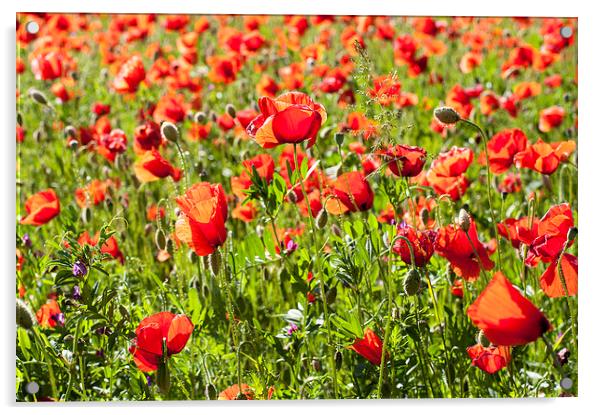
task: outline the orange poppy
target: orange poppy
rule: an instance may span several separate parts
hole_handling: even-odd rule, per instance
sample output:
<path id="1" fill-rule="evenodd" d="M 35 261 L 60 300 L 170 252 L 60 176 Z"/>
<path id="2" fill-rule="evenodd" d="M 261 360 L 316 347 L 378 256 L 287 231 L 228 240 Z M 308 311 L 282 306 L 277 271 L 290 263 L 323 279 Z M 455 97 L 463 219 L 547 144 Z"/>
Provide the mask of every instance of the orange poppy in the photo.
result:
<path id="1" fill-rule="evenodd" d="M 337 178 L 329 191 L 333 196 L 326 203 L 326 208 L 329 213 L 337 215 L 348 212 L 365 211 L 371 209 L 373 204 L 374 194 L 370 186 L 363 173 L 358 171 L 351 171 L 343 174 Z"/>
<path id="2" fill-rule="evenodd" d="M 25 208 L 27 215 L 20 220 L 20 224 L 29 225 L 40 226 L 48 222 L 60 213 L 60 204 L 57 196 L 53 189 L 47 189 L 33 195 L 28 198 L 25 204 Z"/>
<path id="3" fill-rule="evenodd" d="M 183 196 L 175 198 L 181 210 L 175 226 L 175 232 L 178 239 L 184 242 L 200 256 L 206 256 L 210 254 L 225 242 L 227 235 L 225 224 L 228 214 L 228 207 L 226 197 L 221 184 L 214 185 L 207 182 L 195 183 Z"/>
<path id="4" fill-rule="evenodd" d="M 59 305 L 56 300 L 52 299 L 45 304 L 41 306 L 39 310 L 36 312 L 36 316 L 37 320 L 41 327 L 46 328 L 53 328 L 59 325 L 64 324 L 64 315 L 61 311 Z"/>
<path id="5" fill-rule="evenodd" d="M 542 110 L 540 113 L 538 127 L 540 131 L 545 133 L 549 132 L 554 128 L 558 127 L 562 122 L 564 118 L 565 111 L 562 107 L 558 106 L 554 106 Z"/>
<path id="6" fill-rule="evenodd" d="M 472 361 L 472 365 L 490 374 L 493 374 L 506 367 L 510 360 L 511 356 L 511 348 L 506 346 L 497 346 L 491 345 L 485 348 L 481 343 L 467 348 L 467 352 Z"/>
<path id="7" fill-rule="evenodd" d="M 382 340 L 370 329 L 366 327 L 363 338 L 357 338 L 349 348 L 368 360 L 368 361 L 374 365 L 380 365 L 382 357 Z"/>
<path id="8" fill-rule="evenodd" d="M 565 161 L 576 148 L 576 144 L 574 140 L 551 143 L 544 142 L 540 137 L 535 144 L 530 145 L 524 150 L 517 153 L 514 158 L 515 165 L 520 168 L 527 168 L 536 171 L 540 173 L 549 175 L 555 172 L 561 162 Z"/>
<path id="9" fill-rule="evenodd" d="M 454 200 L 458 200 L 466 191 L 470 183 L 465 174 L 464 174 L 472 162 L 474 157 L 473 151 L 468 148 L 459 148 L 454 146 L 451 150 L 440 154 L 432 163 L 430 168 L 426 174 L 426 179 L 429 185 L 432 186 L 436 193 L 440 195 L 447 194 Z"/>
<path id="10" fill-rule="evenodd" d="M 531 226 L 529 226 L 530 218 L 528 217 L 522 217 L 518 219 L 510 218 L 505 219 L 503 222 L 497 224 L 499 234 L 511 242 L 513 247 L 517 249 L 519 248 L 521 244 L 530 245 L 538 234 L 539 218 L 533 218 Z"/>
<path id="11" fill-rule="evenodd" d="M 475 302 L 468 307 L 467 314 L 474 324 L 483 331 L 488 340 L 499 346 L 516 346 L 523 345 L 536 340 L 545 333 L 551 329 L 551 325 L 542 312 L 538 309 L 516 289 L 512 285 L 502 273 L 497 272 Z"/>
<path id="12" fill-rule="evenodd" d="M 114 80 L 112 85 L 116 92 L 123 94 L 126 93 L 132 93 L 136 92 L 140 83 L 145 79 L 146 75 L 145 69 L 142 61 L 139 56 L 133 56 L 123 64 Z"/>
<path id="13" fill-rule="evenodd" d="M 101 247 L 100 252 L 107 254 L 114 258 L 119 260 L 123 264 L 125 260 L 123 253 L 120 250 L 116 239 L 114 236 L 110 236 Z M 94 247 L 98 244 L 101 232 L 97 231 L 92 239 L 86 230 L 78 239 L 78 243 L 81 245 L 87 244 Z"/>
<path id="14" fill-rule="evenodd" d="M 406 145 L 395 145 L 376 153 L 381 155 L 387 163 L 389 170 L 395 175 L 399 177 L 414 177 L 421 173 L 427 154 L 424 148 Z"/>
<path id="15" fill-rule="evenodd" d="M 242 398 L 246 400 L 254 400 L 254 392 L 250 386 L 246 384 L 242 384 L 240 388 L 238 384 L 234 384 L 223 391 L 218 395 L 218 400 L 236 400 Z"/>
<path id="16" fill-rule="evenodd" d="M 165 159 L 161 155 L 157 150 L 152 150 L 145 153 L 135 162 L 134 167 L 135 175 L 140 182 L 145 183 L 155 181 L 162 178 L 171 177 L 177 183 L 180 179 L 182 174 L 181 170 L 175 167 Z"/>
<path id="17" fill-rule="evenodd" d="M 487 143 L 487 147 L 491 172 L 495 174 L 501 174 L 508 170 L 513 164 L 515 154 L 524 150 L 527 145 L 527 136 L 519 129 L 515 128 L 501 131 L 495 134 Z M 485 155 L 483 152 L 480 161 L 482 165 L 485 165 Z"/>

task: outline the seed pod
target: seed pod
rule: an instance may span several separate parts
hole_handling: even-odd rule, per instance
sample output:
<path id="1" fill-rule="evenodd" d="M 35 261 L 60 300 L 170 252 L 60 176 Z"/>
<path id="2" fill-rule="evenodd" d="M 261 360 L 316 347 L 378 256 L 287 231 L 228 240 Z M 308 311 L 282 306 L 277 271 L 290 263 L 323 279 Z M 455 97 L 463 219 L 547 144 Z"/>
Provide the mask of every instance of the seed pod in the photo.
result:
<path id="1" fill-rule="evenodd" d="M 488 347 L 492 344 L 491 343 L 487 338 L 484 333 L 481 329 L 477 335 L 477 342 L 484 347 Z"/>
<path id="2" fill-rule="evenodd" d="M 458 114 L 456 110 L 450 107 L 439 107 L 434 110 L 434 115 L 437 120 L 444 124 L 454 124 L 458 122 L 461 118 L 459 114 Z"/>
<path id="3" fill-rule="evenodd" d="M 576 237 L 578 233 L 578 229 L 575 227 L 570 227 L 567 233 L 567 239 L 569 242 L 573 241 Z"/>
<path id="4" fill-rule="evenodd" d="M 195 123 L 202 124 L 203 124 L 206 122 L 207 118 L 206 114 L 204 112 L 200 111 L 195 113 L 193 118 L 194 118 Z"/>
<path id="5" fill-rule="evenodd" d="M 234 118 L 236 117 L 236 110 L 233 104 L 229 103 L 228 103 L 225 108 L 226 113 L 231 117 Z"/>
<path id="6" fill-rule="evenodd" d="M 328 215 L 325 209 L 323 207 L 318 213 L 315 220 L 316 227 L 319 229 L 323 229 L 326 225 L 328 221 Z"/>
<path id="7" fill-rule="evenodd" d="M 420 286 L 421 281 L 419 272 L 415 268 L 411 268 L 406 274 L 403 281 L 403 287 L 404 291 L 408 296 L 412 296 L 418 293 Z"/>
<path id="8" fill-rule="evenodd" d="M 220 251 L 216 250 L 211 254 L 209 256 L 209 263 L 211 272 L 214 277 L 218 276 L 220 271 L 221 261 L 221 255 Z"/>
<path id="9" fill-rule="evenodd" d="M 166 139 L 173 142 L 177 142 L 179 138 L 179 131 L 176 125 L 172 123 L 168 122 L 163 122 L 161 125 L 161 135 Z"/>
<path id="10" fill-rule="evenodd" d="M 26 329 L 30 329 L 37 324 L 36 318 L 33 312 L 25 302 L 19 299 L 16 299 L 16 323 L 17 325 Z"/>
<path id="11" fill-rule="evenodd" d="M 462 208 L 459 213 L 457 220 L 457 222 L 459 226 L 464 232 L 468 232 L 470 228 L 471 220 L 471 218 L 468 212 L 463 208 Z"/>
<path id="12" fill-rule="evenodd" d="M 32 87 L 29 91 L 29 95 L 33 100 L 39 104 L 46 106 L 48 105 L 48 101 L 44 93 Z"/>
<path id="13" fill-rule="evenodd" d="M 342 354 L 338 349 L 335 353 L 334 357 L 335 359 L 335 365 L 337 370 L 339 370 L 341 368 L 342 364 Z"/>

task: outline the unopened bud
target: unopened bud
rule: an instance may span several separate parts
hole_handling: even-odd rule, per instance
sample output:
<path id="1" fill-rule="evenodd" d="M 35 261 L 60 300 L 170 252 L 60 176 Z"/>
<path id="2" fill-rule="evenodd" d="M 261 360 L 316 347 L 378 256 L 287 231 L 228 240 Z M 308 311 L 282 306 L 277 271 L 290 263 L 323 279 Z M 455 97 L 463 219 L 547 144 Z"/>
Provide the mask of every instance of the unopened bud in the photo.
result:
<path id="1" fill-rule="evenodd" d="M 336 142 L 339 147 L 342 146 L 344 139 L 344 134 L 341 132 L 337 132 L 334 137 Z"/>
<path id="2" fill-rule="evenodd" d="M 342 353 L 338 350 L 337 350 L 334 357 L 335 359 L 335 365 L 337 370 L 339 370 L 341 368 L 342 364 Z"/>
<path id="3" fill-rule="evenodd" d="M 90 209 L 86 207 L 82 209 L 81 217 L 83 222 L 85 223 L 89 223 L 91 219 L 92 215 L 92 213 Z"/>
<path id="4" fill-rule="evenodd" d="M 17 112 L 17 123 L 20 127 L 21 126 L 23 125 L 23 121 L 22 116 L 20 112 Z"/>
<path id="5" fill-rule="evenodd" d="M 326 225 L 328 221 L 328 215 L 325 209 L 323 207 L 318 213 L 315 220 L 316 227 L 319 229 L 323 229 Z"/>
<path id="6" fill-rule="evenodd" d="M 77 134 L 76 128 L 71 125 L 69 125 L 64 128 L 64 133 L 65 137 L 75 138 Z"/>
<path id="7" fill-rule="evenodd" d="M 297 203 L 298 199 L 296 193 L 292 190 L 287 193 L 287 197 L 288 201 L 294 204 Z"/>
<path id="8" fill-rule="evenodd" d="M 155 238 L 154 236 L 156 247 L 160 250 L 164 250 L 166 247 L 166 241 L 167 239 L 165 233 L 162 229 L 157 229 L 155 233 Z"/>
<path id="9" fill-rule="evenodd" d="M 420 216 L 422 223 L 426 226 L 429 220 L 429 212 L 427 208 L 422 208 L 420 211 Z"/>
<path id="10" fill-rule="evenodd" d="M 231 117 L 234 118 L 236 117 L 236 110 L 233 104 L 228 103 L 225 108 L 226 113 Z"/>
<path id="11" fill-rule="evenodd" d="M 316 359 L 318 358 L 313 358 L 311 362 L 312 367 L 314 371 L 319 372 L 321 369 L 321 365 L 320 360 Z"/>
<path id="12" fill-rule="evenodd" d="M 578 232 L 578 229 L 575 227 L 570 227 L 567 233 L 567 240 L 570 242 L 574 240 L 577 236 Z"/>
<path id="13" fill-rule="evenodd" d="M 326 292 L 326 303 L 328 304 L 332 304 L 336 300 L 337 294 L 337 289 L 335 285 L 334 287 L 333 287 Z"/>
<path id="14" fill-rule="evenodd" d="M 457 220 L 457 222 L 459 226 L 464 232 L 468 232 L 470 228 L 471 220 L 471 218 L 469 214 L 466 210 L 462 208 L 459 213 Z"/>
<path id="15" fill-rule="evenodd" d="M 434 110 L 434 115 L 436 119 L 440 122 L 444 124 L 454 124 L 458 122 L 461 118 L 455 109 L 448 107 L 439 107 Z"/>
<path id="16" fill-rule="evenodd" d="M 25 302 L 19 299 L 16 299 L 16 323 L 17 325 L 26 329 L 30 329 L 36 325 L 37 321 L 33 312 Z"/>
<path id="17" fill-rule="evenodd" d="M 48 105 L 48 101 L 44 93 L 34 88 L 30 88 L 29 93 L 30 97 L 36 102 L 40 104 L 45 106 Z"/>
<path id="18" fill-rule="evenodd" d="M 205 390 L 205 396 L 207 400 L 215 400 L 217 397 L 217 390 L 215 386 L 212 384 L 210 383 L 206 385 Z"/>
<path id="19" fill-rule="evenodd" d="M 403 281 L 403 288 L 405 293 L 409 296 L 415 295 L 419 291 L 420 287 L 420 274 L 416 269 L 412 268 L 407 272 Z"/>
<path id="20" fill-rule="evenodd" d="M 487 338 L 484 333 L 483 330 L 480 330 L 477 336 L 477 342 L 484 347 L 488 347 L 492 344 L 491 343 Z"/>
<path id="21" fill-rule="evenodd" d="M 79 142 L 77 140 L 73 139 L 71 140 L 69 140 L 68 145 L 71 150 L 76 150 L 78 148 Z"/>
<path id="22" fill-rule="evenodd" d="M 172 123 L 168 122 L 164 122 L 161 126 L 161 133 L 164 138 L 170 141 L 175 142 L 179 139 L 179 131 L 176 125 Z"/>
<path id="23" fill-rule="evenodd" d="M 147 223 L 144 228 L 144 234 L 148 236 L 152 231 L 153 227 L 151 223 Z"/>
<path id="24" fill-rule="evenodd" d="M 336 236 L 340 238 L 343 234 L 341 229 L 335 222 L 333 225 L 332 223 L 331 229 L 332 233 L 336 235 Z"/>
<path id="25" fill-rule="evenodd" d="M 206 122 L 207 118 L 206 114 L 204 112 L 200 111 L 194 114 L 194 119 L 195 123 L 202 124 L 203 124 Z"/>

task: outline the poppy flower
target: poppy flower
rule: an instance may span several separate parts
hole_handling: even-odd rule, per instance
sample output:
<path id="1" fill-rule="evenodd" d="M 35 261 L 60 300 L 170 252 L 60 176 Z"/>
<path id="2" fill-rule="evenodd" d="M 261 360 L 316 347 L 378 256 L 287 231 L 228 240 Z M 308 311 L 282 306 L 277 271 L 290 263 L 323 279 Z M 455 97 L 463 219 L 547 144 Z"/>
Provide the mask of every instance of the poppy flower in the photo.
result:
<path id="1" fill-rule="evenodd" d="M 438 195 L 447 194 L 454 200 L 458 200 L 466 191 L 470 182 L 464 174 L 472 162 L 475 154 L 468 148 L 459 148 L 454 146 L 449 151 L 442 153 L 432 162 L 431 166 L 426 175 L 427 182 L 435 191 Z"/>
<path id="2" fill-rule="evenodd" d="M 382 357 L 382 340 L 370 329 L 366 327 L 363 338 L 357 338 L 349 348 L 368 360 L 374 365 L 380 365 Z"/>
<path id="3" fill-rule="evenodd" d="M 163 95 L 158 102 L 153 112 L 153 119 L 156 123 L 160 124 L 164 122 L 178 123 L 184 120 L 189 106 L 186 102 L 185 97 L 180 94 L 170 94 L 166 95 Z"/>
<path id="4" fill-rule="evenodd" d="M 163 145 L 165 141 L 160 132 L 160 125 L 152 120 L 147 120 L 144 124 L 137 126 L 134 131 L 134 151 L 138 154 L 143 154 L 148 151 L 153 150 L 158 150 Z"/>
<path id="5" fill-rule="evenodd" d="M 114 258 L 119 260 L 123 264 L 125 260 L 123 253 L 120 250 L 116 239 L 114 236 L 110 236 L 101 247 L 100 252 L 109 255 Z M 78 243 L 81 245 L 87 244 L 94 247 L 98 244 L 101 232 L 97 231 L 92 239 L 86 230 L 78 239 Z"/>
<path id="6" fill-rule="evenodd" d="M 176 315 L 170 312 L 160 312 L 142 320 L 135 331 L 136 335 L 132 345 L 129 350 L 133 355 L 134 361 L 139 369 L 144 372 L 151 372 L 157 370 L 164 359 L 172 355 L 180 353 L 184 348 L 192 332 L 194 326 L 188 317 L 182 314 Z"/>
<path id="7" fill-rule="evenodd" d="M 472 365 L 490 374 L 493 374 L 506 367 L 510 360 L 511 356 L 510 347 L 504 346 L 499 346 L 491 345 L 485 348 L 481 343 L 467 348 L 467 353 L 472 361 Z"/>
<path id="8" fill-rule="evenodd" d="M 542 312 L 538 309 L 515 288 L 502 273 L 497 272 L 476 300 L 467 308 L 467 314 L 474 324 L 483 331 L 488 340 L 499 346 L 517 346 L 526 344 L 534 341 L 551 329 L 551 325 Z"/>
<path id="9" fill-rule="evenodd" d="M 256 140 L 258 144 L 264 148 L 271 148 L 281 144 L 288 143 L 297 144 L 308 140 L 308 148 L 314 145 L 319 128 L 326 120 L 326 112 L 323 106 L 313 102 L 311 98 L 305 94 L 296 91 L 283 94 L 274 99 L 269 97 L 261 97 L 258 102 L 261 113 L 247 126 L 247 133 Z"/>
<path id="10" fill-rule="evenodd" d="M 207 57 L 207 65 L 211 68 L 208 76 L 211 81 L 217 83 L 229 84 L 235 81 L 242 64 L 236 54 L 232 56 L 211 56 Z"/>
<path id="11" fill-rule="evenodd" d="M 458 226 L 454 224 L 447 225 L 439 230 L 435 244 L 435 251 L 440 255 L 446 258 L 450 263 L 454 272 L 465 280 L 470 282 L 475 280 L 479 277 L 481 269 L 481 263 L 485 270 L 491 270 L 495 264 L 489 259 L 489 254 L 485 246 L 479 241 L 475 222 L 471 218 L 468 232 L 466 232 Z"/>
<path id="12" fill-rule="evenodd" d="M 29 225 L 40 226 L 48 222 L 60 213 L 60 204 L 56 193 L 51 189 L 47 189 L 33 195 L 28 198 L 25 204 L 25 208 L 27 215 L 20 220 L 20 224 Z"/>
<path id="13" fill-rule="evenodd" d="M 518 219 L 510 218 L 505 219 L 503 222 L 497 224 L 499 234 L 511 242 L 513 247 L 516 249 L 520 248 L 520 244 L 530 245 L 538 234 L 539 219 L 533 218 L 531 226 L 529 226 L 530 218 L 528 217 L 522 217 Z"/>
<path id="14" fill-rule="evenodd" d="M 238 219 L 246 223 L 252 222 L 256 215 L 256 209 L 251 201 L 243 205 L 241 203 L 235 207 L 232 212 L 232 216 L 234 219 Z"/>
<path id="15" fill-rule="evenodd" d="M 122 65 L 112 84 L 115 91 L 121 94 L 136 92 L 140 83 L 145 79 L 146 75 L 143 63 L 139 56 L 133 56 Z"/>
<path id="16" fill-rule="evenodd" d="M 334 197 L 330 198 L 326 203 L 326 208 L 329 213 L 336 215 L 349 212 L 365 211 L 371 209 L 373 204 L 374 194 L 370 186 L 363 173 L 358 171 L 351 171 L 343 174 L 336 179 L 331 187 L 330 192 Z"/>
<path id="17" fill-rule="evenodd" d="M 64 70 L 63 65 L 63 55 L 59 52 L 55 50 L 46 50 L 35 54 L 32 58 L 31 63 L 31 69 L 34 74 L 36 80 L 51 80 L 59 78 L 62 76 Z"/>
<path id="18" fill-rule="evenodd" d="M 251 176 L 253 173 L 253 169 L 255 169 L 260 177 L 266 180 L 268 184 L 272 181 L 275 167 L 274 159 L 269 154 L 260 154 L 250 159 L 242 161 L 242 163 L 244 170 L 239 176 L 233 176 L 231 179 L 231 185 L 233 193 L 240 199 L 243 200 L 247 197 L 244 191 L 252 185 Z"/>
<path id="19" fill-rule="evenodd" d="M 171 177 L 177 183 L 180 179 L 182 174 L 181 170 L 175 167 L 165 159 L 161 155 L 157 150 L 151 150 L 142 155 L 136 162 L 134 165 L 134 170 L 137 178 L 140 182 L 145 183 L 155 181 L 162 178 Z"/>
<path id="20" fill-rule="evenodd" d="M 105 200 L 110 187 L 119 185 L 111 179 L 108 179 L 103 181 L 95 179 L 83 188 L 76 189 L 75 194 L 76 202 L 80 208 L 89 207 L 93 205 L 97 205 Z"/>
<path id="21" fill-rule="evenodd" d="M 225 192 L 220 184 L 211 184 L 207 182 L 195 183 L 183 196 L 175 198 L 181 210 L 175 226 L 175 232 L 178 239 L 184 242 L 200 256 L 206 256 L 214 252 L 214 250 L 225 242 L 227 235 L 225 224 L 228 214 L 228 207 Z"/>
<path id="22" fill-rule="evenodd" d="M 515 173 L 509 173 L 498 183 L 498 191 L 502 193 L 516 193 L 520 191 L 522 187 L 522 182 L 519 175 Z"/>
<path id="23" fill-rule="evenodd" d="M 124 131 L 120 129 L 112 129 L 109 133 L 105 133 L 98 136 L 97 141 L 98 146 L 96 147 L 97 152 L 110 162 L 114 162 L 117 155 L 125 152 L 127 148 L 127 138 Z"/>
<path id="24" fill-rule="evenodd" d="M 546 295 L 551 298 L 577 295 L 578 291 L 578 258 L 570 254 L 563 254 L 561 258 L 555 260 L 549 265 L 540 278 L 540 286 Z M 562 279 L 561 277 L 559 267 L 562 271 Z"/>
<path id="25" fill-rule="evenodd" d="M 59 325 L 63 325 L 65 320 L 64 315 L 61 311 L 59 305 L 56 300 L 53 299 L 48 302 L 40 307 L 40 309 L 36 312 L 36 316 L 37 320 L 41 327 L 46 328 L 53 328 Z"/>
<path id="26" fill-rule="evenodd" d="M 162 206 L 160 207 L 155 204 L 153 204 L 147 208 L 147 219 L 149 222 L 153 222 L 157 220 L 157 219 L 161 219 L 165 217 L 166 212 L 165 207 Z"/>
<path id="27" fill-rule="evenodd" d="M 451 294 L 456 297 L 461 298 L 465 297 L 464 296 L 464 292 L 463 281 L 462 279 L 458 279 L 454 280 L 450 288 Z"/>
<path id="28" fill-rule="evenodd" d="M 508 170 L 513 164 L 515 154 L 524 150 L 527 145 L 527 136 L 519 129 L 514 129 L 504 130 L 497 133 L 487 142 L 487 147 L 491 172 L 495 174 L 501 174 Z M 485 154 L 482 152 L 482 157 L 481 164 L 485 165 Z"/>
<path id="29" fill-rule="evenodd" d="M 397 145 L 395 146 L 391 146 L 385 150 L 380 151 L 378 154 L 382 155 L 387 164 L 388 167 L 393 174 L 399 177 L 415 177 L 421 172 L 425 162 L 427 153 L 423 148 L 406 145 Z"/>
<path id="30" fill-rule="evenodd" d="M 576 149 L 576 144 L 574 140 L 551 143 L 544 142 L 540 137 L 535 144 L 530 145 L 524 150 L 517 153 L 514 158 L 515 165 L 519 168 L 527 168 L 536 171 L 540 173 L 549 175 L 555 172 L 561 162 L 566 161 L 570 155 Z"/>
<path id="31" fill-rule="evenodd" d="M 223 391 L 218 395 L 218 400 L 235 400 L 239 399 L 252 400 L 254 399 L 254 392 L 248 384 L 242 384 L 240 388 L 238 384 L 234 384 Z"/>
<path id="32" fill-rule="evenodd" d="M 412 251 L 414 256 L 415 266 L 418 267 L 423 267 L 428 263 L 434 251 L 434 242 L 436 238 L 436 233 L 432 231 L 421 231 L 409 226 L 404 222 L 398 226 L 397 236 L 402 236 L 406 238 L 410 241 Z M 412 254 L 406 240 L 405 239 L 397 238 L 393 246 L 393 252 L 400 256 L 405 263 L 412 266 Z"/>
<path id="33" fill-rule="evenodd" d="M 550 131 L 554 128 L 560 125 L 564 119 L 565 111 L 562 107 L 558 106 L 553 106 L 548 108 L 544 109 L 540 112 L 538 127 L 540 131 L 546 133 Z"/>

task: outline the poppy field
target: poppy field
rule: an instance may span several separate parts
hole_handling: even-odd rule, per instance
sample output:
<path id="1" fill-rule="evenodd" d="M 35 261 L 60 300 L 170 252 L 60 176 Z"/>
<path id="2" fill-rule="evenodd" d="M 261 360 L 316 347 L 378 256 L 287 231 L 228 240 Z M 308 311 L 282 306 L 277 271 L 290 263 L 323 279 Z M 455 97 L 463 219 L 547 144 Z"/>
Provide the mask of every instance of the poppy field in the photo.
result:
<path id="1" fill-rule="evenodd" d="M 127 15 L 19 13 L 17 17 L 16 242 L 16 401 L 245 400 L 558 397 L 578 395 L 577 19 L 557 18 L 341 16 Z"/>

